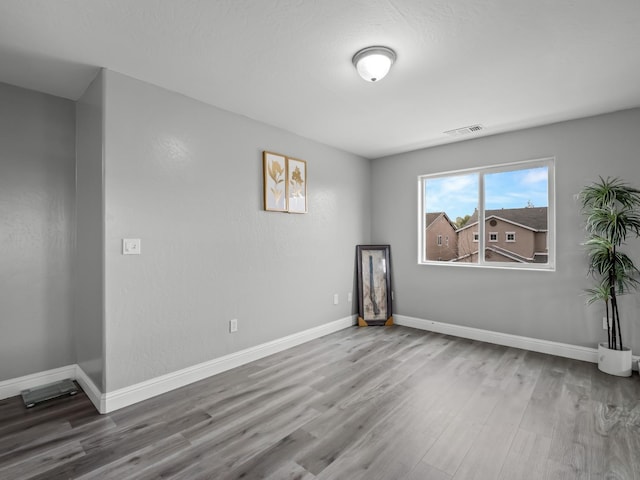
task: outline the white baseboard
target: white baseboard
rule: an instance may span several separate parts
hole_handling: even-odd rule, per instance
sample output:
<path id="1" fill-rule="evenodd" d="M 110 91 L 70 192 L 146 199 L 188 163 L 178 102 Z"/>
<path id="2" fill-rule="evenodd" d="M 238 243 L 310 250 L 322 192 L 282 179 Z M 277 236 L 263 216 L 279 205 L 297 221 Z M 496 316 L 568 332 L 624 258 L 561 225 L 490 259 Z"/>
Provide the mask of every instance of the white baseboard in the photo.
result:
<path id="1" fill-rule="evenodd" d="M 22 390 L 28 389 L 67 379 L 74 379 L 76 375 L 76 365 L 74 364 L 28 375 L 7 380 L 0 382 L 0 400 L 14 396 L 19 395 Z"/>
<path id="2" fill-rule="evenodd" d="M 218 358 L 111 392 L 103 393 L 78 365 L 71 365 L 0 382 L 0 400 L 9 397 L 19 395 L 22 390 L 69 378 L 75 379 L 85 392 L 100 413 L 108 413 L 181 387 L 321 337 L 355 325 L 356 315 L 345 318 Z M 512 347 L 574 359 L 597 363 L 597 353 L 596 349 L 463 326 L 443 323 L 401 315 L 394 314 L 394 324 Z M 633 356 L 634 371 L 638 369 L 639 356 Z"/>
<path id="3" fill-rule="evenodd" d="M 400 315 L 394 315 L 394 320 L 396 324 L 474 340 L 543 353 L 580 360 L 597 363 L 597 352 L 595 348 L 584 347 L 550 341 L 537 339 L 470 327 L 444 323 Z"/>
<path id="4" fill-rule="evenodd" d="M 100 413 L 107 413 L 167 392 L 259 359 L 354 325 L 356 321 L 356 316 L 349 316 L 333 322 L 310 329 L 224 356 L 127 387 L 104 394 L 101 403 L 104 408 Z"/>
<path id="5" fill-rule="evenodd" d="M 38 387 L 66 379 L 76 380 L 86 394 L 100 413 L 105 413 L 101 400 L 103 395 L 93 382 L 77 364 L 65 366 L 54 369 L 36 373 L 0 382 L 0 400 L 19 395 L 22 390 Z"/>
<path id="6" fill-rule="evenodd" d="M 76 380 L 100 413 L 108 413 L 170 391 L 248 363 L 352 326 L 356 324 L 356 316 L 352 315 L 332 322 L 218 358 L 111 392 L 102 393 L 80 366 L 71 365 L 0 382 L 0 400 L 9 397 L 19 395 L 22 390 L 69 378 Z"/>
<path id="7" fill-rule="evenodd" d="M 595 363 L 598 363 L 597 349 L 515 335 L 470 327 L 444 323 L 401 315 L 394 314 L 394 323 L 405 326 L 475 340 L 511 347 Z M 634 355 L 633 360 L 634 369 L 637 370 L 639 357 Z"/>
<path id="8" fill-rule="evenodd" d="M 101 391 L 84 371 L 79 365 L 76 365 L 76 372 L 75 379 L 80 386 L 99 412 L 102 414 L 107 413 L 104 399 L 104 395 Z"/>

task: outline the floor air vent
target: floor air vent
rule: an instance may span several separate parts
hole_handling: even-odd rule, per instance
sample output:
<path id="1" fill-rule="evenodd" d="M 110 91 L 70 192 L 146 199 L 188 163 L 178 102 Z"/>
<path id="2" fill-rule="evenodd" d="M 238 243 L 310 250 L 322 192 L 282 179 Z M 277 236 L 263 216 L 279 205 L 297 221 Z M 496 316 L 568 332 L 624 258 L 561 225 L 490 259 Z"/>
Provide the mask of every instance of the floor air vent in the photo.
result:
<path id="1" fill-rule="evenodd" d="M 74 382 L 68 378 L 60 381 L 34 388 L 23 390 L 21 393 L 25 406 L 29 409 L 39 403 L 59 397 L 69 395 L 74 395 L 78 392 L 78 388 Z"/>
<path id="2" fill-rule="evenodd" d="M 474 125 L 460 128 L 452 130 L 446 131 L 444 133 L 451 136 L 458 136 L 465 135 L 477 132 L 483 130 L 483 129 L 482 125 L 477 124 L 479 125 Z"/>

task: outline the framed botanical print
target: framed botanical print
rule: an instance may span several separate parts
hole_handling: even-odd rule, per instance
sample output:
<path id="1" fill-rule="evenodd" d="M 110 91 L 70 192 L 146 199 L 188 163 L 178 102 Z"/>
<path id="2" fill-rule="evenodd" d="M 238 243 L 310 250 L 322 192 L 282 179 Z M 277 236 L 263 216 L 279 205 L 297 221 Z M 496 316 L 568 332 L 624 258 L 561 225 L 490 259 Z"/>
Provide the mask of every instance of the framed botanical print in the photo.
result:
<path id="1" fill-rule="evenodd" d="M 307 213 L 307 166 L 306 161 L 292 158 L 287 158 L 287 177 L 288 199 L 288 212 L 293 213 Z"/>
<path id="2" fill-rule="evenodd" d="M 390 260 L 390 245 L 359 245 L 356 247 L 357 267 L 358 297 L 358 326 L 387 325 L 393 325 Z"/>
<path id="3" fill-rule="evenodd" d="M 263 176 L 264 210 L 270 211 L 294 213 L 307 213 L 308 209 L 307 196 L 307 165 L 306 161 L 267 151 L 263 151 Z"/>
<path id="4" fill-rule="evenodd" d="M 264 209 L 270 211 L 277 211 L 284 212 L 288 211 L 287 166 L 287 160 L 285 156 L 271 152 L 263 151 L 263 177 L 264 199 Z"/>

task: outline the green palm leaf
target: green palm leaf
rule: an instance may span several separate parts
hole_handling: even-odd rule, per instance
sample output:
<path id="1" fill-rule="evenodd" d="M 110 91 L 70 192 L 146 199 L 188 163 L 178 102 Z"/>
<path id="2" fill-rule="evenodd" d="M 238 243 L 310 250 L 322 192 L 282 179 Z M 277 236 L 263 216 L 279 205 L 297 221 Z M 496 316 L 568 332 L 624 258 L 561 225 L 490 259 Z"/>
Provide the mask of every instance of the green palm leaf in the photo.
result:
<path id="1" fill-rule="evenodd" d="M 589 261 L 589 272 L 597 281 L 596 286 L 586 290 L 589 305 L 603 299 L 606 308 L 607 318 L 611 318 L 609 325 L 609 348 L 622 349 L 622 340 L 620 330 L 620 319 L 616 297 L 637 289 L 640 285 L 639 279 L 640 272 L 628 255 L 617 250 L 624 245 L 629 235 L 640 236 L 640 190 L 630 186 L 618 178 L 605 178 L 600 177 L 599 181 L 583 188 L 579 196 L 586 222 L 587 239 L 583 244 L 586 248 Z M 609 317 L 609 306 L 611 306 L 611 317 Z"/>

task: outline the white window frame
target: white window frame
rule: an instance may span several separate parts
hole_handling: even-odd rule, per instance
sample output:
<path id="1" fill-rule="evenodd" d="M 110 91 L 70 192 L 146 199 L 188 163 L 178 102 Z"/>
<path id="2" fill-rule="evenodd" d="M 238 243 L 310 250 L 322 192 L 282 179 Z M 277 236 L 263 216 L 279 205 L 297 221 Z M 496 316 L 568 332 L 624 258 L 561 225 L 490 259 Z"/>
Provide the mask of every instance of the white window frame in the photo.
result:
<path id="1" fill-rule="evenodd" d="M 516 241 L 516 232 L 505 232 L 505 242 L 510 243 L 515 243 Z M 512 240 L 508 237 L 513 236 Z"/>
<path id="2" fill-rule="evenodd" d="M 437 235 L 437 246 L 442 246 L 442 235 Z"/>
<path id="3" fill-rule="evenodd" d="M 477 232 L 473 232 L 473 241 L 474 243 L 478 243 L 479 241 L 479 232 L 475 231 Z"/>
<path id="4" fill-rule="evenodd" d="M 555 157 L 537 159 L 492 165 L 484 167 L 463 169 L 427 174 L 418 176 L 418 257 L 418 264 L 430 266 L 434 265 L 461 268 L 492 268 L 541 271 L 556 271 L 556 226 L 555 175 Z M 479 213 L 478 226 L 478 252 L 484 252 L 486 247 L 484 207 L 484 175 L 539 167 L 547 167 L 548 177 L 547 185 L 548 189 L 547 247 L 548 255 L 548 263 L 526 263 L 492 262 L 480 255 L 477 263 L 435 261 L 426 259 L 425 206 L 425 184 L 428 179 L 473 173 L 478 174 L 479 181 L 478 188 L 479 195 L 478 204 Z"/>
<path id="5" fill-rule="evenodd" d="M 498 232 L 489 232 L 489 242 L 494 242 L 492 243 L 498 242 Z M 491 238 L 494 237 L 493 239 Z"/>

